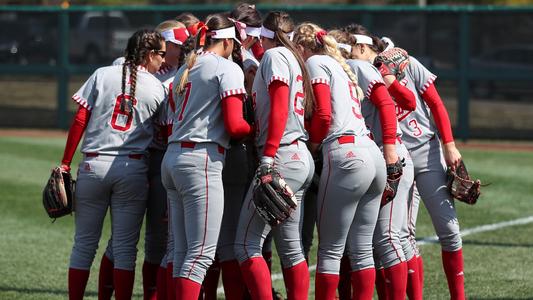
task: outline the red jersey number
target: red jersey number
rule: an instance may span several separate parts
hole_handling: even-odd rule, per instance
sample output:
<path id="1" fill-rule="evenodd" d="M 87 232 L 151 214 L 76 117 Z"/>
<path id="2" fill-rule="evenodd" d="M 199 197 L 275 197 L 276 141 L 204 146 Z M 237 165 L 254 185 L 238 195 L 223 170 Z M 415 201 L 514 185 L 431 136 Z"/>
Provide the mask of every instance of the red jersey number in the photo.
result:
<path id="1" fill-rule="evenodd" d="M 418 124 L 416 120 L 414 119 L 413 119 L 408 122 L 409 127 L 413 129 L 413 135 L 416 137 L 418 137 L 422 135 L 422 131 L 420 127 L 418 127 Z"/>
<path id="2" fill-rule="evenodd" d="M 300 90 L 296 92 L 294 100 L 294 110 L 296 113 L 297 114 L 301 116 L 304 116 L 304 106 L 303 104 L 305 96 L 304 92 L 301 90 Z M 303 77 L 300 75 L 298 75 L 296 79 L 297 83 L 301 81 L 303 85 Z"/>
<path id="3" fill-rule="evenodd" d="M 351 98 L 353 102 L 352 105 L 352 111 L 354 115 L 357 119 L 362 119 L 363 117 L 361 113 L 361 105 L 360 101 L 357 97 L 357 88 L 355 84 L 351 81 L 348 81 L 349 89 Z"/>
<path id="4" fill-rule="evenodd" d="M 119 95 L 116 99 L 111 121 L 110 123 L 113 129 L 120 131 L 126 131 L 130 129 L 132 123 L 133 117 L 133 112 L 130 114 L 121 110 L 121 104 L 123 95 Z M 124 95 L 124 99 L 132 101 L 133 107 L 135 107 L 137 103 L 137 99 L 131 99 L 131 95 Z"/>
<path id="5" fill-rule="evenodd" d="M 184 112 L 189 99 L 192 87 L 192 83 L 191 82 L 187 82 L 185 85 L 185 90 L 186 88 L 185 94 L 180 113 L 178 117 L 178 121 L 182 121 Z"/>

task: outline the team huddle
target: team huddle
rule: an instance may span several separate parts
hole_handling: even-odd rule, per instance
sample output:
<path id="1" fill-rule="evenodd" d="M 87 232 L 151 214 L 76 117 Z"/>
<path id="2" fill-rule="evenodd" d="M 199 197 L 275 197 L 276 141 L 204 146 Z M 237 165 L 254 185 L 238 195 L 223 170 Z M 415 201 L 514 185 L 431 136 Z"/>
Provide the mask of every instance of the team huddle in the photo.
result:
<path id="1" fill-rule="evenodd" d="M 442 247 L 442 260 L 451 299 L 465 299 L 462 246 L 457 216 L 447 180 L 447 169 L 456 170 L 463 162 L 454 142 L 449 117 L 435 86 L 436 76 L 387 38 L 378 38 L 358 23 L 327 31 L 312 23 L 295 24 L 286 12 L 272 11 L 262 18 L 253 5 L 242 3 L 229 12 L 210 15 L 203 23 L 188 12 L 161 23 L 153 30 L 138 30 L 128 41 L 124 56 L 109 66 L 97 69 L 72 98 L 79 106 L 69 133 L 60 169 L 69 173 L 72 158 L 83 136 L 75 196 L 75 233 L 68 275 L 68 298 L 82 300 L 108 209 L 111 215 L 111 236 L 99 268 L 98 299 L 132 299 L 137 249 L 143 220 L 146 215 L 142 279 L 144 299 L 216 299 L 220 274 L 226 299 L 274 299 L 271 281 L 272 244 L 277 248 L 288 300 L 307 299 L 311 280 L 308 264 L 315 226 L 318 233 L 314 299 L 372 299 L 375 288 L 380 299 L 423 299 L 423 260 L 414 236 L 420 199 L 425 203 Z M 399 63 L 383 62 L 391 58 Z"/>

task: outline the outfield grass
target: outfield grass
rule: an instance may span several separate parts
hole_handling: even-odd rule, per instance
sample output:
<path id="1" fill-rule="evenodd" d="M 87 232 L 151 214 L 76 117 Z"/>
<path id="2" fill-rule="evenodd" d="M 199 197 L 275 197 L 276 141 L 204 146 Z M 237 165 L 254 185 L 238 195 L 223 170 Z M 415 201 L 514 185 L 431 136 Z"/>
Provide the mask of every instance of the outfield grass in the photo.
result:
<path id="1" fill-rule="evenodd" d="M 41 192 L 51 168 L 60 161 L 64 145 L 64 139 L 58 138 L 45 139 L 0 137 L 0 299 L 66 299 L 67 270 L 73 235 L 73 217 L 63 217 L 52 224 L 43 209 L 41 202 Z M 465 236 L 464 243 L 466 288 L 469 299 L 533 299 L 533 223 Z M 493 184 L 483 189 L 483 195 L 477 204 L 473 207 L 457 203 L 462 229 L 471 228 L 481 225 L 516 219 L 533 215 L 532 197 L 533 193 L 533 172 L 533 153 L 463 150 L 469 169 L 475 176 Z M 425 299 L 447 299 L 447 287 L 440 260 L 440 247 L 435 244 L 421 246 L 425 264 Z M 102 242 L 92 269 L 86 294 L 88 299 L 96 299 L 96 286 L 99 261 L 109 233 L 109 226 L 107 222 Z M 425 209 L 421 207 L 417 232 L 419 237 L 433 236 L 434 232 Z M 141 299 L 141 287 L 139 271 L 136 276 L 135 299 Z M 273 285 L 284 294 L 283 283 L 278 279 Z M 142 264 L 143 250 L 140 246 L 138 265 Z M 311 259 L 313 265 L 316 258 L 316 244 Z M 275 261 L 274 272 L 280 273 L 279 265 Z M 315 292 L 312 283 L 310 296 Z"/>

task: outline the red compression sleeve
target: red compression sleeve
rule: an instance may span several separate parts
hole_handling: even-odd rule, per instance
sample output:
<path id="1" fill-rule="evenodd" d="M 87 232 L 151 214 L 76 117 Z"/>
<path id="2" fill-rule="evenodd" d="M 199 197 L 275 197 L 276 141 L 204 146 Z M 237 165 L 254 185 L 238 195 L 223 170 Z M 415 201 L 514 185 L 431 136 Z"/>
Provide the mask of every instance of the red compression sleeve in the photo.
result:
<path id="1" fill-rule="evenodd" d="M 253 44 L 251 48 L 252 52 L 253 53 L 255 58 L 259 61 L 261 60 L 264 54 L 264 49 L 263 49 L 261 44 L 260 41 L 255 41 L 257 42 Z"/>
<path id="2" fill-rule="evenodd" d="M 70 128 L 63 156 L 61 163 L 65 165 L 70 166 L 72 159 L 80 141 L 83 134 L 87 126 L 90 116 L 90 112 L 84 106 L 80 106 L 75 116 L 72 124 Z"/>
<path id="3" fill-rule="evenodd" d="M 409 89 L 402 85 L 395 79 L 394 82 L 388 87 L 388 91 L 392 97 L 393 96 L 395 101 L 402 109 L 410 111 L 414 111 L 416 108 L 416 99 L 413 93 Z"/>
<path id="4" fill-rule="evenodd" d="M 282 138 L 286 125 L 288 117 L 289 93 L 289 89 L 288 85 L 280 81 L 276 80 L 271 83 L 269 87 L 270 103 L 270 112 L 267 139 L 264 148 L 263 156 L 275 157 L 278 148 Z"/>
<path id="5" fill-rule="evenodd" d="M 244 120 L 243 113 L 243 95 L 234 95 L 223 98 L 222 103 L 222 108 L 224 120 L 224 124 L 227 131 L 231 137 L 237 139 L 242 138 L 249 134 L 252 129 L 250 125 Z"/>
<path id="6" fill-rule="evenodd" d="M 444 144 L 454 141 L 449 116 L 447 111 L 434 85 L 435 84 L 431 84 L 422 95 L 422 97 L 429 107 L 432 114 L 433 114 L 436 125 L 441 136 Z"/>
<path id="7" fill-rule="evenodd" d="M 327 135 L 330 126 L 331 120 L 331 96 L 330 89 L 329 85 L 322 83 L 313 84 L 313 89 L 315 97 L 315 108 L 313 114 L 311 118 L 310 125 L 308 129 L 310 137 L 310 142 L 315 143 L 321 143 Z"/>
<path id="8" fill-rule="evenodd" d="M 370 95 L 370 99 L 374 105 L 378 108 L 381 124 L 383 144 L 395 144 L 396 140 L 396 135 L 397 125 L 395 109 L 394 103 L 389 94 L 384 84 L 376 84 L 373 88 Z"/>

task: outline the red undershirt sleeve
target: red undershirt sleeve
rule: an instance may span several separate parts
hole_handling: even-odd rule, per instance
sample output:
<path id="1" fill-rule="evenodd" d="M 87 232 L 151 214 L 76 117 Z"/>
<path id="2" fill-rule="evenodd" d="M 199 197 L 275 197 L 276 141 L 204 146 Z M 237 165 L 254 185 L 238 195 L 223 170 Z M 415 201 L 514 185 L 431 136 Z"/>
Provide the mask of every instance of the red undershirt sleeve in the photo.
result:
<path id="1" fill-rule="evenodd" d="M 395 101 L 402 109 L 410 111 L 414 111 L 416 108 L 416 99 L 414 94 L 406 87 L 402 85 L 396 80 L 388 87 L 388 91 L 392 97 L 393 96 Z"/>
<path id="2" fill-rule="evenodd" d="M 286 125 L 288 117 L 289 93 L 289 88 L 287 84 L 278 80 L 274 80 L 269 86 L 270 104 L 270 110 L 267 138 L 263 153 L 264 156 L 275 157 L 278 148 L 282 138 Z"/>
<path id="3" fill-rule="evenodd" d="M 452 132 L 451 125 L 448 113 L 433 83 L 426 89 L 426 91 L 421 96 L 428 105 L 433 116 L 438 130 L 442 138 L 444 144 L 455 141 L 454 140 Z"/>
<path id="4" fill-rule="evenodd" d="M 86 128 L 91 114 L 89 110 L 84 107 L 80 105 L 74 119 L 69 131 L 65 148 L 63 156 L 61 163 L 65 165 L 70 166 L 72 159 L 80 141 L 83 134 Z"/>
<path id="5" fill-rule="evenodd" d="M 244 137 L 251 133 L 252 128 L 245 120 L 243 116 L 243 99 L 244 95 L 241 94 L 239 95 L 228 96 L 222 99 L 222 107 L 224 122 L 225 127 L 230 136 L 235 139 L 239 139 Z"/>
<path id="6" fill-rule="evenodd" d="M 330 85 L 323 83 L 318 83 L 312 85 L 315 98 L 315 108 L 312 115 L 308 130 L 310 138 L 310 142 L 318 144 L 322 142 L 327 135 L 330 126 L 332 109 L 331 108 L 331 100 Z"/>
<path id="7" fill-rule="evenodd" d="M 370 95 L 370 99 L 374 105 L 378 108 L 381 124 L 383 144 L 396 144 L 396 135 L 397 125 L 395 109 L 394 103 L 389 94 L 384 84 L 380 83 L 375 85 L 374 86 Z"/>

